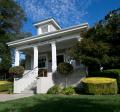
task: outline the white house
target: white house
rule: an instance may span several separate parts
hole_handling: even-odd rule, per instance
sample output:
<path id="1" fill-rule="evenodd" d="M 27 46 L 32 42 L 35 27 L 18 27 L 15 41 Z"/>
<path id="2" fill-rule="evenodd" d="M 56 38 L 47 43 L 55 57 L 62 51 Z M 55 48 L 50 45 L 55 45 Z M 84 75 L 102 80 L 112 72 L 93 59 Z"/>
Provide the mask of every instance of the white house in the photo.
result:
<path id="1" fill-rule="evenodd" d="M 67 54 L 67 49 L 68 49 L 73 46 L 76 42 L 81 40 L 80 32 L 87 29 L 88 27 L 88 23 L 86 23 L 71 27 L 65 29 L 61 29 L 61 28 L 57 22 L 53 19 L 48 19 L 43 21 L 35 23 L 34 26 L 36 27 L 37 31 L 37 35 L 35 36 L 30 37 L 14 41 L 7 43 L 10 48 L 15 48 L 15 66 L 19 66 L 20 58 L 20 52 L 24 52 L 26 55 L 26 60 L 25 73 L 24 73 L 22 78 L 18 79 L 14 79 L 14 93 L 30 93 L 34 91 L 38 93 L 46 93 L 48 89 L 57 83 L 61 85 L 62 86 L 64 86 L 64 76 L 61 75 L 56 72 L 57 65 L 62 62 L 70 62 L 71 56 L 70 58 Z M 68 77 L 68 84 L 71 85 L 75 85 L 79 83 L 80 79 L 84 75 L 80 74 L 84 71 L 84 66 L 78 62 L 74 61 L 73 62 L 75 63 L 72 63 L 74 67 L 74 73 Z M 39 73 L 39 78 L 38 76 Z"/>

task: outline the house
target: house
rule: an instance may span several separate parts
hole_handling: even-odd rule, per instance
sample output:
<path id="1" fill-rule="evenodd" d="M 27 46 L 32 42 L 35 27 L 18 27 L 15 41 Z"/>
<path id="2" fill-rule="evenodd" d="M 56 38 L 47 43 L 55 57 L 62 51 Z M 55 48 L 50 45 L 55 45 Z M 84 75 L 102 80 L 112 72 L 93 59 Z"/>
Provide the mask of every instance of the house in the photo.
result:
<path id="1" fill-rule="evenodd" d="M 86 30 L 88 27 L 88 23 L 86 23 L 71 27 L 65 29 L 61 29 L 60 25 L 53 19 L 48 19 L 40 22 L 34 23 L 35 28 L 36 26 L 37 31 L 37 35 L 35 36 L 30 37 L 14 41 L 7 43 L 10 48 L 14 48 L 15 50 L 15 66 L 19 66 L 20 62 L 20 52 L 24 52 L 26 55 L 25 73 L 24 73 L 22 78 L 15 78 L 14 81 L 14 93 L 29 93 L 33 91 L 35 91 L 38 93 L 46 93 L 48 89 L 54 85 L 56 83 L 58 83 L 64 86 L 64 77 L 58 73 L 56 71 L 57 65 L 62 62 L 70 62 L 71 58 L 67 53 L 67 50 L 75 44 L 76 44 L 76 42 L 81 40 L 80 32 Z M 82 76 L 84 75 L 80 75 L 80 72 L 85 70 L 84 66 L 78 62 L 74 61 L 73 65 L 75 70 L 75 72 L 69 78 L 69 85 L 76 85 L 79 81 Z M 38 74 L 40 75 L 38 78 Z M 38 88 L 35 90 L 33 89 Z"/>

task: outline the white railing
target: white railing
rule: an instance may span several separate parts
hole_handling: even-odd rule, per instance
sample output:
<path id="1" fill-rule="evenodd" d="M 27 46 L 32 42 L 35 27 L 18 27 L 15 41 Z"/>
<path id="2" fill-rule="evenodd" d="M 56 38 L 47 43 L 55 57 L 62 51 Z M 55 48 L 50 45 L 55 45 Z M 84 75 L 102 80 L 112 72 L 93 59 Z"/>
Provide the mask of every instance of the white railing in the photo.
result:
<path id="1" fill-rule="evenodd" d="M 32 83 L 36 80 L 36 78 L 38 75 L 38 67 L 35 67 L 34 69 L 27 72 L 28 73 L 23 74 L 23 77 L 19 79 L 20 78 L 14 78 L 14 93 L 20 93 L 24 90 Z"/>

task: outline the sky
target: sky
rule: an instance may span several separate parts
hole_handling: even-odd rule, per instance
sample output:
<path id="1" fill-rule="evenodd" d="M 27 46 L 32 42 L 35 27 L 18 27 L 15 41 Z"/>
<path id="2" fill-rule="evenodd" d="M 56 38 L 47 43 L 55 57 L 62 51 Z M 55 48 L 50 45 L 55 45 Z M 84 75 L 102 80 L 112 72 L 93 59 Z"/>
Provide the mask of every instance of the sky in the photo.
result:
<path id="1" fill-rule="evenodd" d="M 89 23 L 89 26 L 93 26 L 95 23 L 104 18 L 105 15 L 110 11 L 116 9 L 120 7 L 120 0 L 15 0 L 18 2 L 25 12 L 27 18 L 27 22 L 24 23 L 22 30 L 25 32 L 30 32 L 33 34 L 31 35 L 36 35 L 36 30 L 33 25 L 34 22 L 36 22 L 49 18 L 54 18 L 59 24 L 62 28 L 66 28 L 72 26 L 81 24 L 86 22 Z"/>

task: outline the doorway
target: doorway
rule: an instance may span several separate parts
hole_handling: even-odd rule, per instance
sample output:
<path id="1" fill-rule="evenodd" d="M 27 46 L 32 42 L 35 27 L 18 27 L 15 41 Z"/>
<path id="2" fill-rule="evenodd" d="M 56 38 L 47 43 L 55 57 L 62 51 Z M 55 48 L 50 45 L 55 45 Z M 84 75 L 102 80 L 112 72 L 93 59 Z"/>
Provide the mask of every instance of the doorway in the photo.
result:
<path id="1" fill-rule="evenodd" d="M 64 61 L 64 54 L 58 54 L 57 57 L 57 66 L 61 63 L 65 62 Z"/>

